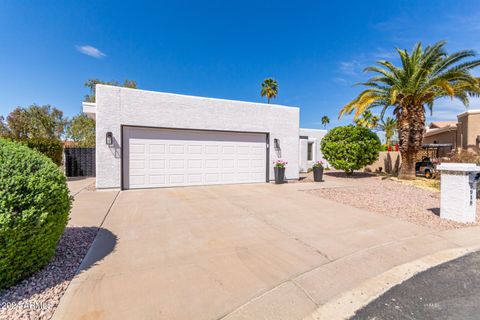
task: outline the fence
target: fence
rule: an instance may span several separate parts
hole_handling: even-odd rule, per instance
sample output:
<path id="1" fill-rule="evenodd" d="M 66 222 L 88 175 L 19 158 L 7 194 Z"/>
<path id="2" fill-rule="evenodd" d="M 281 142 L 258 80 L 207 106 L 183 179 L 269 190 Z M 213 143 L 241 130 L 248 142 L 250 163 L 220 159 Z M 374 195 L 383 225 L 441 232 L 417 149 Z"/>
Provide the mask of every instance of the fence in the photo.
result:
<path id="1" fill-rule="evenodd" d="M 379 154 L 379 158 L 376 162 L 369 166 L 367 166 L 372 172 L 378 171 L 385 172 L 390 174 L 394 174 L 398 172 L 401 162 L 400 153 L 396 151 L 387 152 L 382 150 Z"/>
<path id="2" fill-rule="evenodd" d="M 95 169 L 95 148 L 85 148 L 74 147 L 70 148 L 65 148 L 64 151 L 65 157 L 64 161 L 65 165 L 65 172 L 67 177 L 92 176 L 93 178 L 96 174 Z"/>

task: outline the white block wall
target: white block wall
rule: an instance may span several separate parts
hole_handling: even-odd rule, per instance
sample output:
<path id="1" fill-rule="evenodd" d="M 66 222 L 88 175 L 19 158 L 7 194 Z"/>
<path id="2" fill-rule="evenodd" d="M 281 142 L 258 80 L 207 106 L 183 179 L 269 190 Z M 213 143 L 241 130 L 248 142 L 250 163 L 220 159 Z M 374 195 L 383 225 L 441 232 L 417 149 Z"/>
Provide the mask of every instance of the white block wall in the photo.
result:
<path id="1" fill-rule="evenodd" d="M 300 172 L 307 172 L 308 169 L 312 167 L 315 162 L 319 160 L 324 160 L 323 155 L 321 151 L 321 141 L 328 131 L 327 130 L 311 129 L 299 128 L 299 136 L 308 136 L 308 140 L 306 139 L 300 139 L 299 144 L 300 142 L 299 149 L 300 147 L 299 156 L 299 160 Z M 308 152 L 308 145 L 309 141 L 314 143 L 313 148 L 313 159 L 310 161 L 307 160 Z"/>
<path id="2" fill-rule="evenodd" d="M 461 163 L 443 163 L 436 168 L 441 171 L 441 200 L 440 217 L 446 219 L 467 223 L 476 221 L 476 200 L 477 186 L 475 181 L 470 181 L 470 177 L 475 177 L 480 171 L 480 167 L 475 164 Z"/>
<path id="3" fill-rule="evenodd" d="M 121 125 L 190 129 L 214 130 L 270 133 L 270 161 L 269 165 L 270 179 L 274 178 L 272 161 L 280 158 L 289 162 L 286 171 L 286 178 L 291 179 L 299 179 L 299 109 L 294 107 L 288 107 L 270 104 L 253 103 L 180 95 L 101 85 L 97 85 L 96 92 L 96 174 L 97 188 L 121 188 Z M 108 147 L 105 142 L 105 136 L 110 130 L 113 134 L 116 147 Z M 280 140 L 281 151 L 275 150 L 272 142 L 276 138 Z"/>

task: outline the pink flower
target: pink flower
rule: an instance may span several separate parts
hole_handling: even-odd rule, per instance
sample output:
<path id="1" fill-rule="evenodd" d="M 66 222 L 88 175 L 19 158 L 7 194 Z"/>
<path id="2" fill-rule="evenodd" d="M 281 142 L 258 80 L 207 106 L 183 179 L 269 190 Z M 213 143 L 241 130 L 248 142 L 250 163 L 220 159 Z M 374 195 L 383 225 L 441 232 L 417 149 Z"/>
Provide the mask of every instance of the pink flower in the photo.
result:
<path id="1" fill-rule="evenodd" d="M 275 166 L 275 167 L 280 168 L 285 168 L 285 165 L 289 163 L 288 162 L 283 160 L 279 160 L 281 159 L 277 160 L 273 162 Z"/>

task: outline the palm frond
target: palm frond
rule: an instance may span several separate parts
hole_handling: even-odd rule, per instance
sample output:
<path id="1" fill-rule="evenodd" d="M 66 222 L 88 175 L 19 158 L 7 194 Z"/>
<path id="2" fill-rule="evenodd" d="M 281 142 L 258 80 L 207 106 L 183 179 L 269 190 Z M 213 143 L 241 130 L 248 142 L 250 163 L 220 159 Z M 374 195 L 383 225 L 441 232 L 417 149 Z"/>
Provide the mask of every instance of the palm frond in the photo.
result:
<path id="1" fill-rule="evenodd" d="M 480 97 L 480 80 L 471 74 L 471 70 L 480 66 L 480 59 L 466 61 L 477 54 L 471 50 L 463 50 L 449 55 L 445 50 L 446 41 L 441 41 L 423 48 L 421 43 L 417 43 L 410 52 L 403 49 L 396 49 L 402 64 L 396 67 L 392 62 L 383 60 L 379 61 L 373 66 L 366 67 L 363 71 L 376 73 L 365 82 L 357 84 L 368 88 L 360 93 L 356 98 L 342 108 L 339 114 L 339 118 L 346 114 L 354 113 L 355 120 L 366 111 L 376 107 L 381 107 L 381 119 L 389 108 L 393 106 L 393 114 L 397 116 L 413 106 L 422 110 L 428 109 L 432 112 L 436 99 L 447 97 L 461 101 L 464 105 L 468 105 L 470 97 Z"/>

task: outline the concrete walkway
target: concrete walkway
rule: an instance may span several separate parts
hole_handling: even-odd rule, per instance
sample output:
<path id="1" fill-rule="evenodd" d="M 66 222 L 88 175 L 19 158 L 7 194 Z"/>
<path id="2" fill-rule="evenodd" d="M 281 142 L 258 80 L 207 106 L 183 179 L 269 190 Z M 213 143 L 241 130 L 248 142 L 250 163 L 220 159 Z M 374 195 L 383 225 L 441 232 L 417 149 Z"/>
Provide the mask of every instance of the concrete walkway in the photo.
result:
<path id="1" fill-rule="evenodd" d="M 442 250 L 475 245 L 480 241 L 479 228 L 439 232 L 316 197 L 298 190 L 308 188 L 307 184 L 277 185 L 259 184 L 128 191 L 119 194 L 102 226 L 103 230 L 115 236 L 115 243 L 100 232 L 81 267 L 82 271 L 72 281 L 55 314 L 54 319 L 299 319 L 312 314 L 318 307 L 362 282 L 396 266 Z"/>
<path id="2" fill-rule="evenodd" d="M 91 186 L 93 187 L 95 183 L 95 178 L 89 177 L 84 178 L 68 178 L 67 183 L 70 193 L 74 198 L 72 209 L 70 213 L 68 225 L 78 227 L 100 227 L 115 199 L 118 194 L 118 191 L 107 191 L 97 192 L 92 188 L 88 188 Z"/>
<path id="3" fill-rule="evenodd" d="M 67 178 L 67 184 L 69 189 L 72 196 L 76 196 L 79 192 L 85 189 L 90 186 L 94 186 L 95 182 L 95 178 L 93 177 L 69 177 L 71 178 Z"/>

